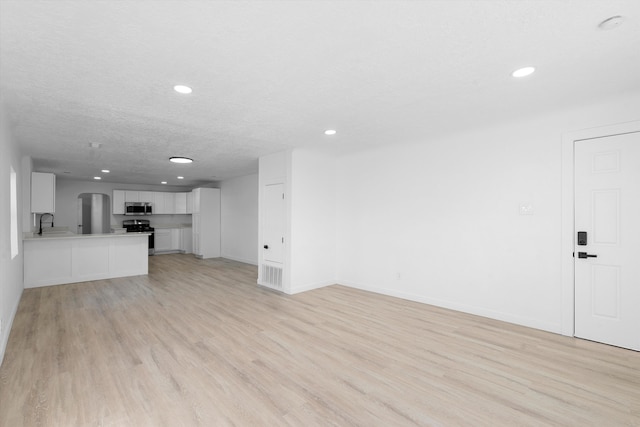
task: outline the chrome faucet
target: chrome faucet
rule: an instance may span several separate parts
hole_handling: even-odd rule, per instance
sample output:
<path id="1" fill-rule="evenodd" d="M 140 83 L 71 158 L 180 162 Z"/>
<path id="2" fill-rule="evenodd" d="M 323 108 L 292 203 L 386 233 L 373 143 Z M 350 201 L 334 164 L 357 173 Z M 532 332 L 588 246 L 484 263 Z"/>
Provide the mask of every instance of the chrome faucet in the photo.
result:
<path id="1" fill-rule="evenodd" d="M 51 226 L 53 229 L 54 225 L 54 215 L 50 213 L 43 213 L 40 217 L 39 226 L 39 230 L 38 234 L 41 235 L 42 235 L 43 230 L 42 229 L 42 221 L 44 216 L 46 215 L 50 215 L 52 219 L 51 220 Z"/>

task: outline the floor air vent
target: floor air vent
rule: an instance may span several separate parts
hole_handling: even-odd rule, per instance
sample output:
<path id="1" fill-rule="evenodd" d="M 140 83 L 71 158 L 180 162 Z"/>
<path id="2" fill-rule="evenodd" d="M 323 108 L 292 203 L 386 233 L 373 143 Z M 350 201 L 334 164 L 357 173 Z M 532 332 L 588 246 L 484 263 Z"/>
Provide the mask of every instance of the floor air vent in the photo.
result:
<path id="1" fill-rule="evenodd" d="M 262 265 L 262 285 L 271 287 L 277 289 L 282 290 L 282 268 L 272 266 L 268 265 Z"/>

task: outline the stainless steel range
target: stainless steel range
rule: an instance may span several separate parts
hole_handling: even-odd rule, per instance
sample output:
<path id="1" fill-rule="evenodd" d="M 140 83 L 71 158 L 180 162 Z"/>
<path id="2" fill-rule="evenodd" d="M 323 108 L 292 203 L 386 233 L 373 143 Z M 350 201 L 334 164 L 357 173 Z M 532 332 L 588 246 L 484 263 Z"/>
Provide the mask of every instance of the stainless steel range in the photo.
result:
<path id="1" fill-rule="evenodd" d="M 145 220 L 134 219 L 132 220 L 123 220 L 123 226 L 127 231 L 127 233 L 150 233 L 149 238 L 148 250 L 149 255 L 154 255 L 155 252 L 154 247 L 154 228 L 150 226 L 150 220 Z"/>

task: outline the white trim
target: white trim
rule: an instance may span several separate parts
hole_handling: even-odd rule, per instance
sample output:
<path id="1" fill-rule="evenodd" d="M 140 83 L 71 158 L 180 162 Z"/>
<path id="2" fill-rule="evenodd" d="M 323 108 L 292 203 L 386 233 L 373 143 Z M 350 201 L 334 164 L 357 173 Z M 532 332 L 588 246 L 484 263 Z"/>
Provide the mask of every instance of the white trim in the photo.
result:
<path id="1" fill-rule="evenodd" d="M 296 286 L 296 287 L 291 289 L 285 293 L 292 295 L 324 287 L 336 284 L 336 282 L 332 280 L 326 281 L 308 284 L 300 286 Z"/>
<path id="2" fill-rule="evenodd" d="M 3 361 L 12 327 L 21 299 L 24 289 L 22 289 L 19 296 L 16 301 L 9 317 L 6 323 L 2 325 L 3 329 L 2 330 L 2 341 L 0 344 L 0 367 Z"/>
<path id="3" fill-rule="evenodd" d="M 574 246 L 574 143 L 578 141 L 636 132 L 640 132 L 640 120 L 628 122 L 593 128 L 571 131 L 564 133 L 562 139 L 562 226 L 561 230 L 562 302 L 562 335 L 574 336 L 575 317 L 574 276 L 574 260 L 573 256 Z"/>
<path id="4" fill-rule="evenodd" d="M 349 287 L 417 302 L 466 313 L 528 327 L 559 334 L 561 325 L 549 322 L 542 322 L 536 319 L 514 315 L 509 313 L 458 303 L 453 301 L 426 297 L 422 295 L 413 294 L 388 288 L 382 288 L 341 280 L 337 281 L 341 285 Z"/>
<path id="5" fill-rule="evenodd" d="M 221 258 L 229 259 L 230 260 L 248 264 L 252 265 L 257 266 L 259 265 L 257 261 L 238 257 L 231 256 L 227 254 L 223 254 L 222 253 Z"/>

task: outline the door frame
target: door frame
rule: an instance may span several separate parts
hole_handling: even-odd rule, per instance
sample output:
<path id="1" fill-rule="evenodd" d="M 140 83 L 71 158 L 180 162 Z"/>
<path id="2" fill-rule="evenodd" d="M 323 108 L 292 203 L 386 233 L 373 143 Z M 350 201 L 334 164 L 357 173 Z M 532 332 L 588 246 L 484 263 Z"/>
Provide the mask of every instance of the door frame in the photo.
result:
<path id="1" fill-rule="evenodd" d="M 562 135 L 562 232 L 561 243 L 562 291 L 562 334 L 568 336 L 574 336 L 575 330 L 575 281 L 573 252 L 574 248 L 574 227 L 574 153 L 575 141 L 586 140 L 636 132 L 640 132 L 640 120 L 598 127 L 566 132 Z"/>

